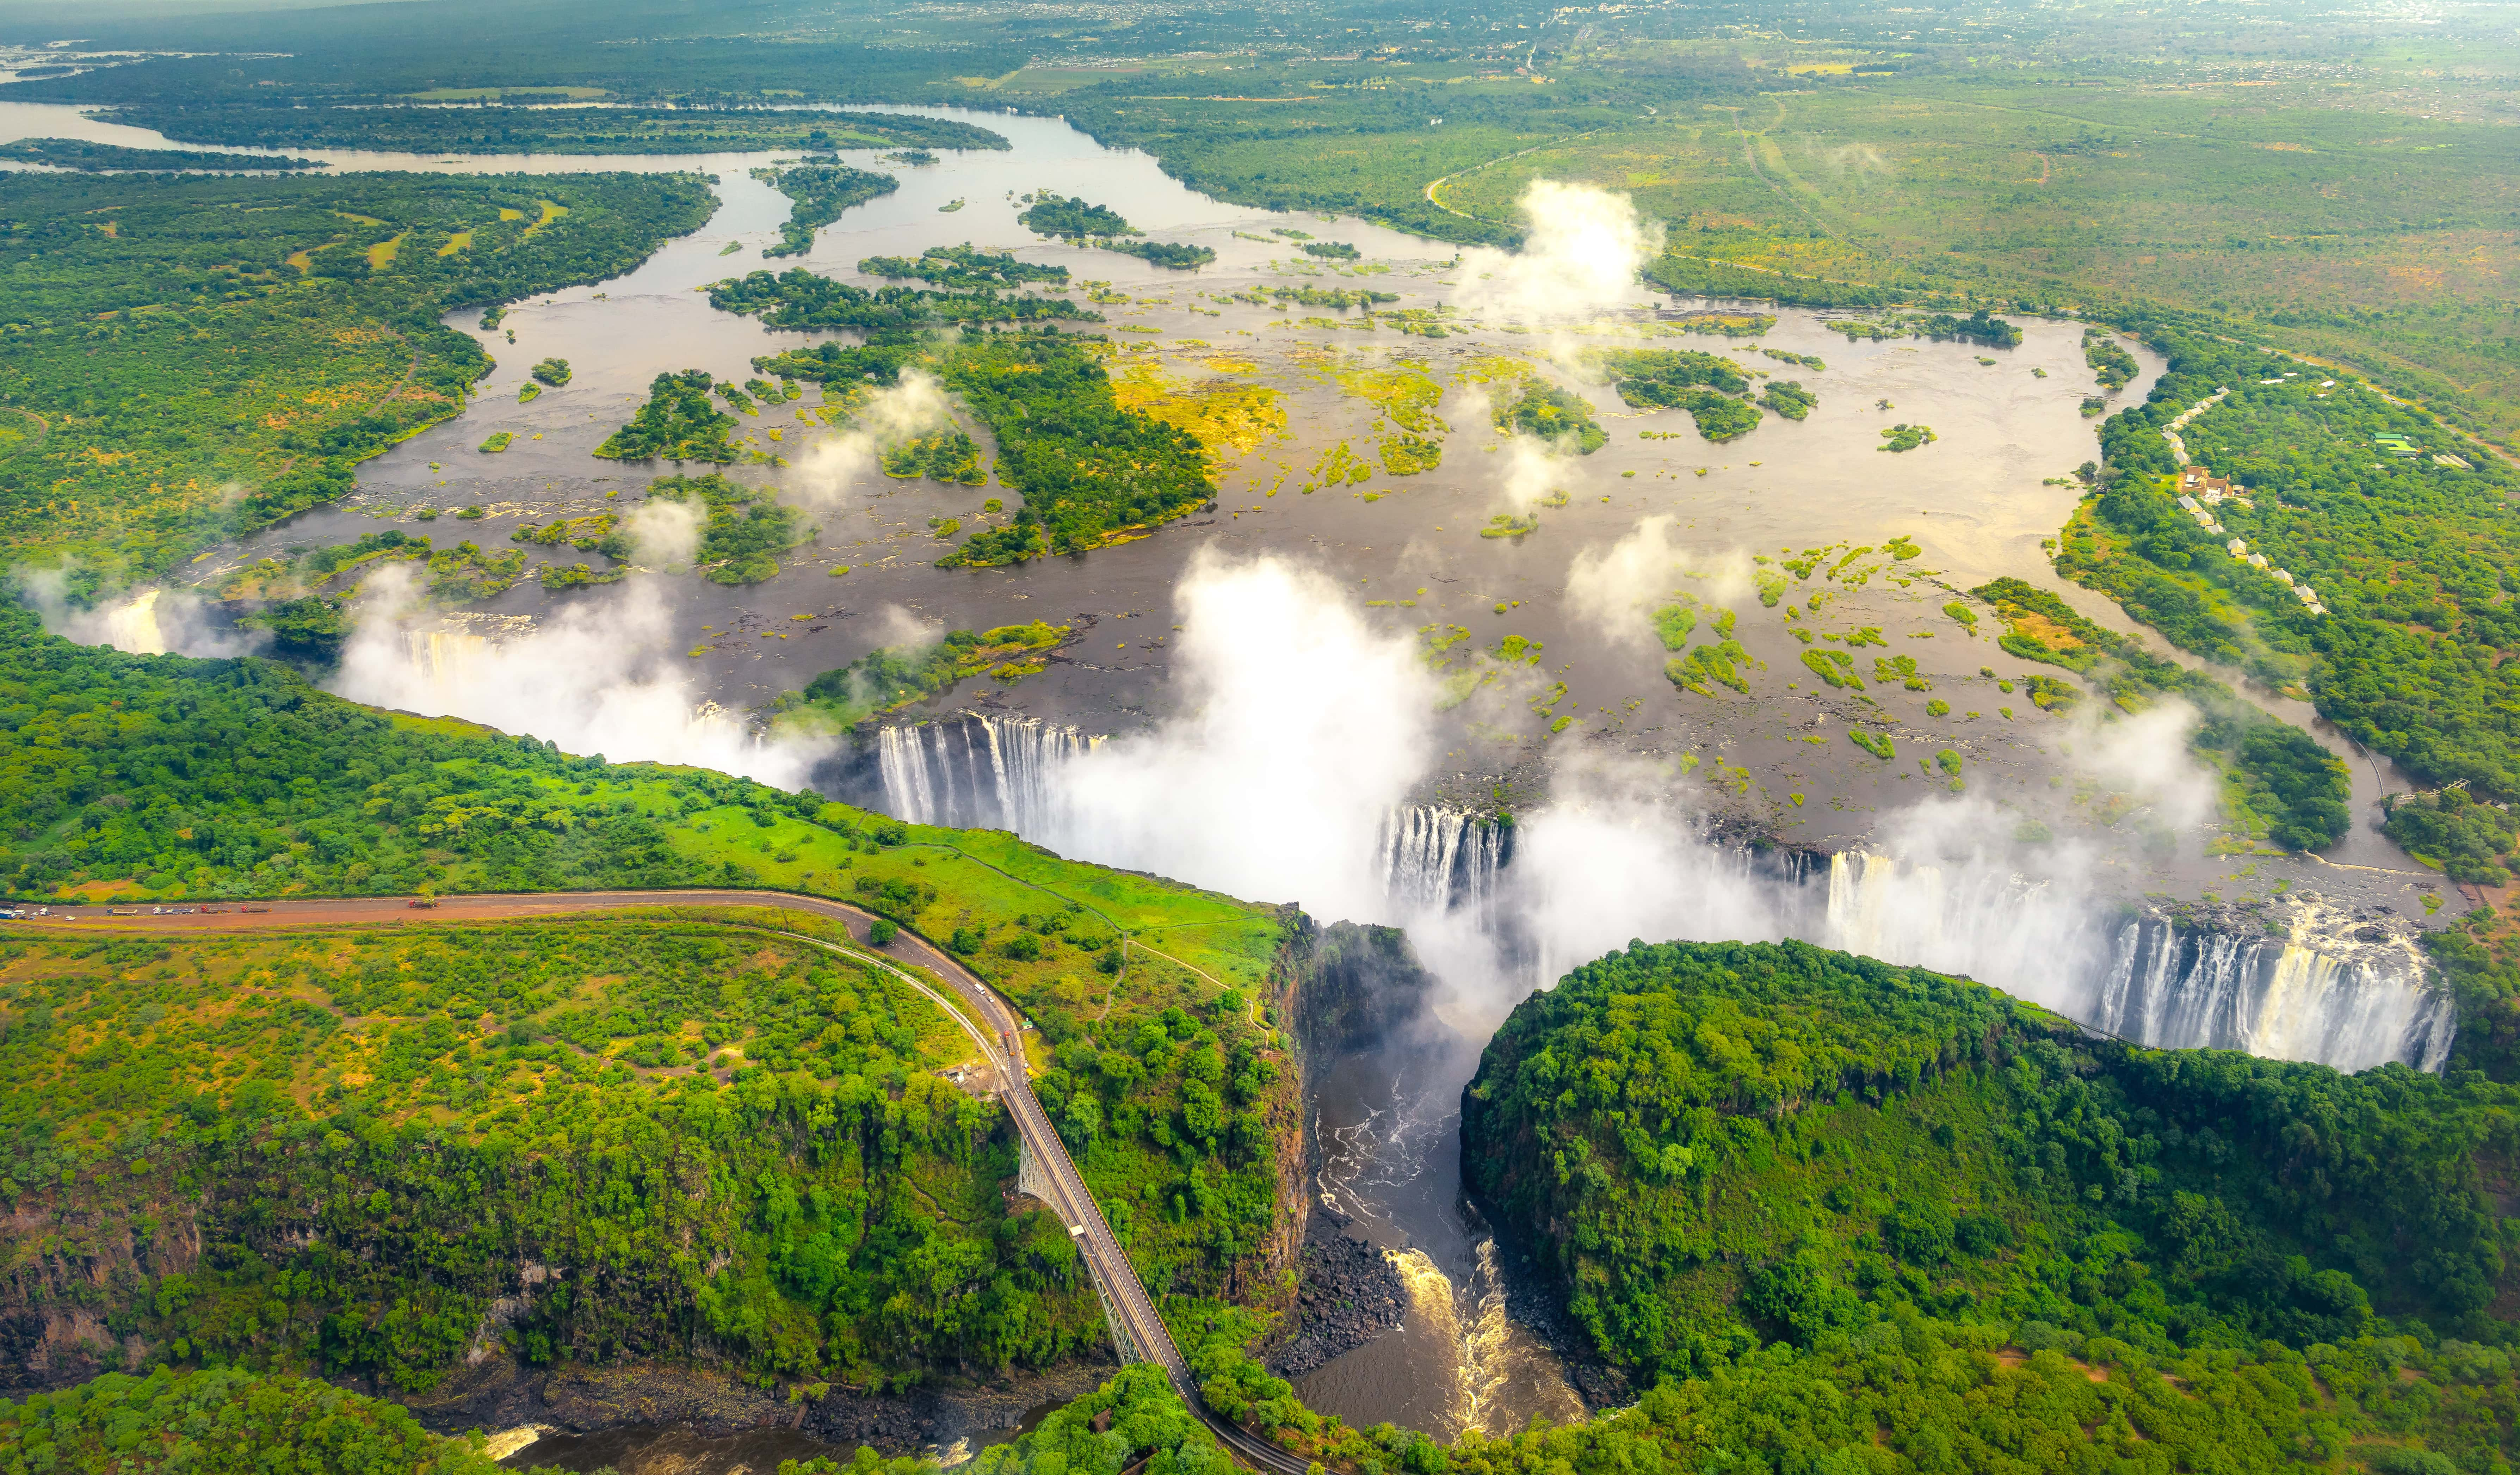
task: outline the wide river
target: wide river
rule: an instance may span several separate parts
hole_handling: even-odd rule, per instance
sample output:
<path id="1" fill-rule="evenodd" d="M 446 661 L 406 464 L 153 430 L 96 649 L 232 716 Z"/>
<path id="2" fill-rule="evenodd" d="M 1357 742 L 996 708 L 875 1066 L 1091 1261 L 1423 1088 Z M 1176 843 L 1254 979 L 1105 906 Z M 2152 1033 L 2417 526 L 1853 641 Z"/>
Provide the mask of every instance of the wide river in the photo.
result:
<path id="1" fill-rule="evenodd" d="M 379 611 L 338 680 L 350 695 L 531 731 L 578 751 L 698 762 L 867 792 L 875 767 L 827 741 L 762 741 L 746 716 L 825 671 L 920 633 L 1049 619 L 1083 632 L 1049 671 L 1005 690 L 984 679 L 935 704 L 1133 738 L 1168 792 L 1133 825 L 1046 824 L 1032 838 L 1337 918 L 1426 921 L 1390 897 L 1386 815 L 1413 802 L 1589 815 L 1598 853 L 1665 854 L 1669 832 L 1752 832 L 1830 853 L 2041 825 L 2073 856 L 2042 874 L 2061 889 L 2259 896 L 2303 887 L 2412 914 L 2421 877 L 2367 823 L 2369 801 L 2402 782 L 2321 730 L 2355 764 L 2362 825 L 2324 863 L 2214 853 L 2176 732 L 2126 733 L 2042 714 L 1988 630 L 1943 612 L 1958 594 L 2003 574 L 2033 580 L 2112 628 L 2131 628 L 2112 604 L 2055 578 L 2044 552 L 2080 495 L 2063 477 L 2097 454 L 2079 323 L 2022 317 L 2020 346 L 1843 335 L 1823 314 L 1788 310 L 1735 337 L 1688 331 L 1719 305 L 1581 285 L 1598 243 L 1576 232 L 1557 259 L 1486 257 L 1350 219 L 1260 211 L 1208 199 L 1053 118 L 918 109 L 997 129 L 1014 146 L 910 166 L 853 150 L 846 161 L 897 175 L 900 190 L 848 211 L 802 257 L 764 262 L 789 202 L 747 172 L 785 155 L 428 157 L 302 148 L 344 171 L 692 171 L 715 177 L 716 215 L 623 277 L 519 303 L 494 331 L 455 318 L 498 362 L 469 412 L 364 466 L 357 493 L 199 564 L 201 591 L 256 559 L 394 527 L 504 550 L 517 526 L 635 507 L 654 469 L 594 459 L 658 373 L 698 368 L 741 383 L 755 357 L 816 339 L 712 310 L 699 287 L 767 264 L 859 281 L 858 259 L 966 242 L 1062 266 L 1097 290 L 1115 376 L 1148 402 L 1206 416 L 1221 470 L 1217 508 L 1122 547 L 994 570 L 936 569 L 942 521 L 981 526 L 1010 490 L 886 478 L 805 400 L 742 422 L 760 462 L 729 469 L 808 511 L 818 534 L 769 581 L 731 589 L 671 568 L 566 592 L 528 579 L 481 606 Z M 1412 1288 L 1405 1326 L 1301 1379 L 1304 1398 L 1354 1422 L 1496 1432 L 1581 1408 L 1554 1360 L 1506 1315 L 1506 1271 L 1461 1200 L 1457 1102 L 1487 1030 L 1535 979 L 1529 951 L 1508 967 L 1437 925 L 1418 938 L 1443 986 L 1422 1030 L 1335 1062 L 1315 1094 L 1322 1194 L 1393 1257 Z M 1679 411 L 1632 412 L 1588 368 L 1597 349 L 1704 349 L 1818 393 L 1816 409 L 1715 445 Z M 1569 948 L 1612 947 L 1634 935 L 1778 935 L 1789 919 L 1725 924 L 1714 872 L 1644 867 L 1563 903 Z M 1112 206 L 1152 239 L 1211 246 L 1218 261 L 1192 273 L 1038 239 L 1015 222 L 1021 197 L 1048 189 Z M 1698 694 L 1668 681 L 1646 611 L 1679 596 L 1735 620 L 1750 690 Z M 1494 427 L 1487 397 L 1533 374 L 1578 389 L 1609 433 L 1597 454 L 1545 456 Z M 789 1446 L 616 1436 L 543 1452 L 572 1466 L 707 1473 L 790 1454 Z M 159 136 L 58 108 L 0 103 L 0 133 L 166 147 Z M 1864 702 L 1808 675 L 1795 623 L 1842 637 L 1872 628 Z M 174 620 L 188 590 L 89 637 L 180 648 L 217 638 L 218 610 Z M 1442 314 L 1439 338 L 1268 295 L 1271 289 L 1387 291 L 1382 310 Z M 1406 427 L 1444 448 L 1436 469 L 1395 476 L 1377 454 Z M 1880 761 L 1844 736 L 1873 716 L 1893 719 L 1899 756 Z M 529 365 L 564 357 L 571 382 L 518 404 Z M 1812 555 L 1821 560 L 1768 606 L 1753 581 Z M 1450 641 L 1455 688 L 1441 690 L 1419 653 Z M 1296 246 L 1309 239 L 1355 246 L 1357 262 L 1314 260 Z M 1932 443 L 1888 454 L 1885 430 L 1930 425 Z M 2108 403 L 2138 402 L 2159 361 L 2137 345 L 2144 375 Z M 1481 536 L 1501 514 L 1538 518 L 1526 536 Z M 1963 796 L 1924 757 L 1947 751 L 1966 775 Z M 1878 679 L 1875 659 L 1907 661 L 1917 682 Z M 502 455 L 475 450 L 495 430 L 518 437 Z"/>

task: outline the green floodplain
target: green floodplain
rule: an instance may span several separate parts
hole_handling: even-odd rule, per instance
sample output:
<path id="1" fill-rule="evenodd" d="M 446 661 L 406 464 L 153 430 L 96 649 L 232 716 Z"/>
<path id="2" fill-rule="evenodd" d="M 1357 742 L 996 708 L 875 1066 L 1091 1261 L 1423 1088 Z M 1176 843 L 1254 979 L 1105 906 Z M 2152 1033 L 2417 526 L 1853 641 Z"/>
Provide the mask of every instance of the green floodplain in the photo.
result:
<path id="1" fill-rule="evenodd" d="M 438 176 L 239 166 L 218 148 L 596 154 L 1003 148 L 987 128 L 906 113 L 788 113 L 792 102 L 1050 111 L 1226 200 L 1354 215 L 1457 245 L 1514 244 L 1534 178 L 1615 187 L 1665 228 L 1651 287 L 1867 312 L 1868 330 L 2002 344 L 2009 317 L 2076 315 L 2104 384 L 2137 373 L 2119 334 L 2168 360 L 2142 403 L 2110 404 L 2053 564 L 2177 648 L 2303 698 L 2430 790 L 2394 808 L 2391 836 L 2465 885 L 2509 879 L 2519 792 L 2512 438 L 2520 429 L 2509 45 L 2481 22 L 2002 11 L 2000 25 L 1880 14 L 1354 13 L 979 16 L 943 47 L 909 14 L 679 19 L 659 45 L 604 46 L 621 18 L 572 3 L 521 16 L 458 0 L 428 8 L 107 18 L 87 45 L 196 53 L 9 84 L 7 99 L 99 105 L 186 148 L 133 151 L 36 138 L 0 151 L 71 171 L 0 174 L 0 556 L 91 604 L 350 489 L 362 460 L 463 410 L 488 357 L 439 320 L 618 275 L 710 214 L 698 174 Z M 131 656 L 69 645 L 13 606 L 0 664 L 0 870 L 16 897 L 153 900 L 728 883 L 845 897 L 954 951 L 1040 1025 L 1035 1086 L 1220 1413 L 1340 1474 L 2315 1470 L 2490 1475 L 2520 1457 L 2520 1222 L 2506 1212 L 2520 1119 L 2520 936 L 2489 906 L 2432 937 L 2461 1026 L 2449 1070 L 2363 1073 L 2103 1042 L 1978 984 L 1800 946 L 1637 945 L 1520 1006 L 1488 1048 L 1463 1111 L 1471 1190 L 1626 1400 L 1591 1420 L 1453 1442 L 1318 1415 L 1258 1356 L 1294 1309 L 1305 926 L 1289 913 L 704 772 L 608 762 L 471 726 L 359 709 L 273 660 Z M 1064 1232 L 1000 1197 L 1015 1152 L 1002 1109 L 947 1082 L 964 1043 L 927 1000 L 732 910 L 189 940 L 0 938 L 1 1348 L 49 1346 L 46 1378 L 0 1383 L 0 1465 L 9 1470 L 486 1470 L 478 1442 L 428 1433 L 405 1410 L 458 1367 L 523 1256 L 573 1271 L 495 1338 L 520 1366 L 679 1362 L 798 1400 L 1046 1365 L 1102 1344 L 1102 1312 Z M 969 567 L 1082 554 L 1175 520 L 1217 496 L 1199 437 L 1128 408 L 1063 278 L 943 241 L 866 291 L 802 270 L 735 275 L 710 290 L 722 310 L 854 335 L 762 357 L 746 384 L 664 374 L 607 445 L 697 514 L 706 578 L 759 583 L 805 536 L 790 511 L 747 484 L 729 430 L 760 404 L 933 375 L 990 436 L 1013 513 L 942 556 Z M 2272 844 L 2315 850 L 2345 825 L 2343 776 L 2299 733 L 2017 579 L 1967 591 L 2011 656 L 2060 671 L 2030 699 L 2201 706 L 2195 745 Z M 1160 1379 L 1135 1368 L 977 1461 L 984 1471 L 1210 1473 L 1226 1458 Z M 449 602 L 507 588 L 520 555 L 393 532 L 248 572 L 281 653 L 326 659 L 359 570 L 405 562 Z M 826 673 L 782 717 L 846 725 L 981 671 L 1020 670 L 1070 634 L 1041 623 L 966 632 Z M 1684 408 L 1710 444 L 1808 413 L 1825 378 L 1751 385 L 1717 355 L 1649 349 L 1600 363 L 1624 404 Z M 773 166 L 797 247 L 890 178 L 809 158 Z M 1190 270 L 1097 201 L 1050 197 L 1026 224 Z M 614 519 L 588 516 L 518 535 L 584 553 L 583 582 L 615 578 L 632 552 Z M 1537 380 L 1496 416 L 1586 451 L 1602 426 Z M 899 473 L 967 482 L 981 471 L 969 437 L 896 449 Z M 2166 425 L 2245 498 L 2191 512 Z M 1832 688 L 1914 672 L 1816 648 L 1806 665 Z M 1671 663 L 1690 691 L 1732 680 L 1720 642 Z M 1697 621 L 1657 617 L 1676 653 Z"/>

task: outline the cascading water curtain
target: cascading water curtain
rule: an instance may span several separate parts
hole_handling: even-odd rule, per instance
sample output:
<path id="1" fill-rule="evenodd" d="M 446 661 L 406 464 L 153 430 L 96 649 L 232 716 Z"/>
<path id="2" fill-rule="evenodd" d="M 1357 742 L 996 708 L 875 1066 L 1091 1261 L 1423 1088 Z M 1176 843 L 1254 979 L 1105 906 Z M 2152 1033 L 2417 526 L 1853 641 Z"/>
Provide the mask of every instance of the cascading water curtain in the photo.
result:
<path id="1" fill-rule="evenodd" d="M 878 734 L 878 765 L 888 813 L 909 823 L 965 827 L 1005 828 L 1041 843 L 1055 837 L 1063 812 L 1059 780 L 1061 769 L 1105 740 L 1074 729 L 1030 718 L 968 714 L 924 725 L 884 727 Z"/>
<path id="2" fill-rule="evenodd" d="M 2447 1060 L 2455 1026 L 2452 1004 L 2426 982 L 2421 962 L 2409 953 L 2364 948 L 2340 957 L 2344 946 L 2322 936 L 2317 909 L 2297 910 L 2289 937 L 2219 932 L 2147 916 L 2112 922 L 2094 903 L 1983 865 L 1943 868 L 1907 864 L 1886 856 L 1852 853 L 1832 857 L 1824 944 L 1890 961 L 1970 976 L 2054 1008 L 2108 1034 L 2155 1048 L 2234 1050 L 2268 1057 L 2314 1061 L 2351 1072 L 2395 1060 L 2435 1071 Z"/>

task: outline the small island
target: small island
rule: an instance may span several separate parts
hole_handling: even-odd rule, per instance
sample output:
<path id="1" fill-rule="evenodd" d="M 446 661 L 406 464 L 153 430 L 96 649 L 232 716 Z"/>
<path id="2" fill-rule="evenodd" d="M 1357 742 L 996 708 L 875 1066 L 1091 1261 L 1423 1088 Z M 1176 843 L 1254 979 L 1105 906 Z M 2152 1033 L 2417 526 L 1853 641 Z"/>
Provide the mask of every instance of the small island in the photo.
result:
<path id="1" fill-rule="evenodd" d="M 330 166 L 326 160 L 267 155 L 133 148 L 75 139 L 22 138 L 0 145 L 0 158 L 82 172 L 252 171 L 260 172 L 308 170 Z"/>

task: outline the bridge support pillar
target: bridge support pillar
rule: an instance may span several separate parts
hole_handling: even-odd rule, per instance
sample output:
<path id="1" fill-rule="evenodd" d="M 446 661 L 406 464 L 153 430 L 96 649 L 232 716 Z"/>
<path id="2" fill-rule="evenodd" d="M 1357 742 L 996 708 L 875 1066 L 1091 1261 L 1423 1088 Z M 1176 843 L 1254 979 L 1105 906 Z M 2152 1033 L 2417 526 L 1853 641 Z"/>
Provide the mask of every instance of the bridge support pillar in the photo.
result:
<path id="1" fill-rule="evenodd" d="M 1092 1258 L 1084 1254 L 1080 1243 L 1079 1253 L 1086 1266 L 1105 1315 L 1106 1324 L 1122 1366 L 1150 1360 L 1136 1344 L 1114 1307 L 1109 1291 L 1095 1273 Z M 1037 1158 L 1028 1141 L 1018 1136 L 1019 1153 L 1016 1189 L 1058 1212 L 1052 1192 L 1052 1175 Z M 1083 1226 L 1069 1225 L 1071 1237 L 1081 1237 Z"/>

